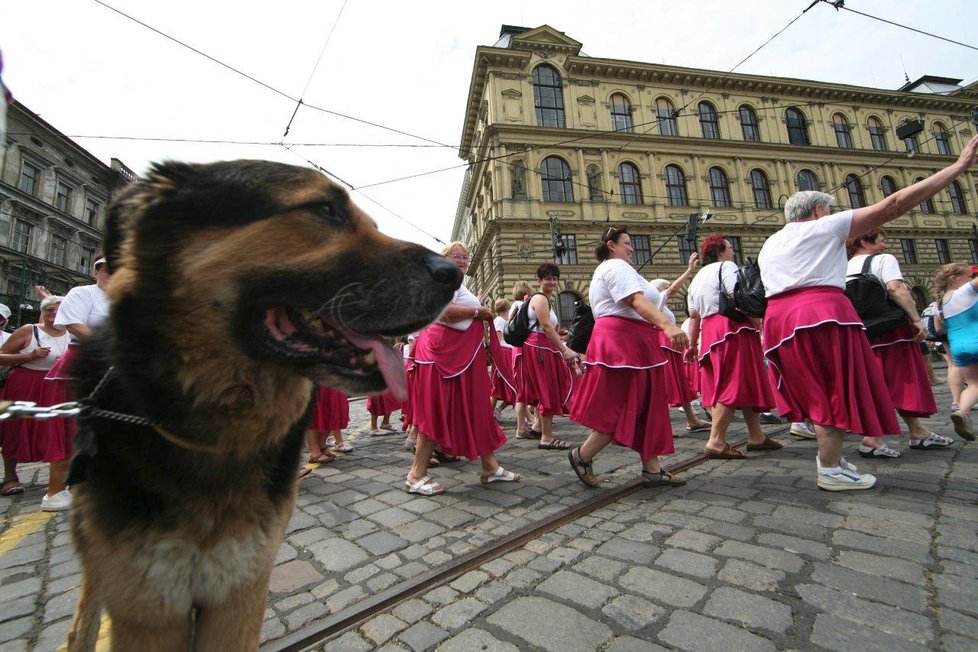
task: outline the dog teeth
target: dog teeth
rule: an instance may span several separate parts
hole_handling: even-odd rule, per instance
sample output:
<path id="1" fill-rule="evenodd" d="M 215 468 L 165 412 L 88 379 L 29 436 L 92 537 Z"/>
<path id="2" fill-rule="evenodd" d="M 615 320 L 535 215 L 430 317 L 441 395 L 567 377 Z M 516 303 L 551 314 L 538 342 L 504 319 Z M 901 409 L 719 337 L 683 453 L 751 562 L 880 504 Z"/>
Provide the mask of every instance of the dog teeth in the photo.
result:
<path id="1" fill-rule="evenodd" d="M 377 361 L 376 355 L 374 351 L 370 351 L 363 356 L 363 360 L 369 365 L 375 365 Z"/>

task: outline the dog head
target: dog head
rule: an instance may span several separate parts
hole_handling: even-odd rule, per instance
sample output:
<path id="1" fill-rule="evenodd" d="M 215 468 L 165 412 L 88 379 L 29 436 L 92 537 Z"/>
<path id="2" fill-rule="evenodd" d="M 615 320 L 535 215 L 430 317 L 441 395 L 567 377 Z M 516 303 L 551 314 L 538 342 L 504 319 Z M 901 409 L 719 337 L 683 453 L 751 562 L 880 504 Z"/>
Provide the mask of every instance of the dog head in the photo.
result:
<path id="1" fill-rule="evenodd" d="M 112 318 L 116 339 L 137 338 L 146 350 L 123 346 L 139 365 L 169 366 L 170 374 L 198 401 L 222 402 L 262 400 L 260 396 L 224 398 L 230 387 L 275 387 L 295 375 L 354 394 L 378 392 L 387 387 L 403 398 L 405 391 L 402 359 L 382 339 L 417 330 L 435 319 L 461 283 L 461 274 L 450 261 L 422 247 L 382 235 L 371 218 L 353 204 L 346 191 L 311 169 L 264 161 L 235 161 L 201 165 L 166 163 L 155 166 L 145 179 L 134 183 L 112 204 L 105 249 L 112 277 L 107 290 L 113 302 Z"/>

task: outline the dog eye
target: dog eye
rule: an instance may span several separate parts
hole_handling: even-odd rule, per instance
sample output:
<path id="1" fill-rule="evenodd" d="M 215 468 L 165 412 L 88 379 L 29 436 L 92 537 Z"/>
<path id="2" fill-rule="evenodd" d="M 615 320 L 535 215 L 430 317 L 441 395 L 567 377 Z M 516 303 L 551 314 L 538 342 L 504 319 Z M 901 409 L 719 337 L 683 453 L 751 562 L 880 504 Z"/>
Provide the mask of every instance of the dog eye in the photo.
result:
<path id="1" fill-rule="evenodd" d="M 321 218 L 330 221 L 337 219 L 337 214 L 332 202 L 326 201 L 318 202 L 309 207 Z"/>

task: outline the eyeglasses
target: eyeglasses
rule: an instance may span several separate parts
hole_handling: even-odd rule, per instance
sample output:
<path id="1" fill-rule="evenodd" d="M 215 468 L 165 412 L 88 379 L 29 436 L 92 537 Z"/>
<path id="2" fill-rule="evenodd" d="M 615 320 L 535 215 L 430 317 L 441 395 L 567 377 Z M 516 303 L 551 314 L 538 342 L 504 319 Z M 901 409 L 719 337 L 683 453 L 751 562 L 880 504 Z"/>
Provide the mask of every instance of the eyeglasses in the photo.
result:
<path id="1" fill-rule="evenodd" d="M 470 257 L 466 254 L 453 254 L 449 257 L 453 260 L 458 261 L 468 261 Z"/>

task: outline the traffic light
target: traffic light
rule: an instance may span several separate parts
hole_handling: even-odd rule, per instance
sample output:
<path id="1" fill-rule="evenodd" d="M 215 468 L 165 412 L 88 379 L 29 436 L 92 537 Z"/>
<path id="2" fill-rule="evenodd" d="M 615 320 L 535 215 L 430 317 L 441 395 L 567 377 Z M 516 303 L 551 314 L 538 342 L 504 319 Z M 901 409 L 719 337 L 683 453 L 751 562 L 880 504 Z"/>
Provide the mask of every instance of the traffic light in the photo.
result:
<path id="1" fill-rule="evenodd" d="M 560 232 L 559 221 L 556 217 L 550 219 L 550 229 L 552 238 L 554 258 L 557 258 L 561 256 L 566 252 L 566 248 Z"/>

